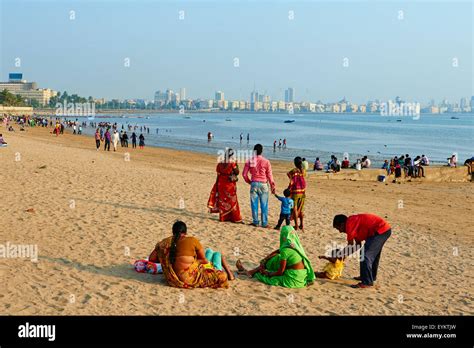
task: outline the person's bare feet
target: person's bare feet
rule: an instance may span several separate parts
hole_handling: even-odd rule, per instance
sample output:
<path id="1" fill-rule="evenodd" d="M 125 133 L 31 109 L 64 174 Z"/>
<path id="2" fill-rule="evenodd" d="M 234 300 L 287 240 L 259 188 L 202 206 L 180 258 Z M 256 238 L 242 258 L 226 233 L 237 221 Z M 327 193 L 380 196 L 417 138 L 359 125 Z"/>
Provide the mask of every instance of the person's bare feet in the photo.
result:
<path id="1" fill-rule="evenodd" d="M 243 266 L 240 259 L 236 261 L 236 266 L 238 270 L 238 274 L 245 275 L 251 277 L 250 272 L 247 271 Z"/>

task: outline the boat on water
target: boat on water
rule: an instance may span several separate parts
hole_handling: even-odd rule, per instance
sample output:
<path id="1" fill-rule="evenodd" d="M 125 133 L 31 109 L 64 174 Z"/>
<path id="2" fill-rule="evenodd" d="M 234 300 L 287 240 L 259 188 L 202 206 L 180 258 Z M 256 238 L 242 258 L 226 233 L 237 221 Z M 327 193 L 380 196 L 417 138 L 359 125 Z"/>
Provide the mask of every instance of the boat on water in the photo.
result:
<path id="1" fill-rule="evenodd" d="M 291 123 L 295 122 L 295 120 L 285 120 L 284 123 Z"/>
<path id="2" fill-rule="evenodd" d="M 184 116 L 185 119 L 191 119 L 191 116 Z"/>
<path id="3" fill-rule="evenodd" d="M 401 119 L 397 119 L 397 122 L 402 122 L 402 120 Z"/>
<path id="4" fill-rule="evenodd" d="M 224 120 L 226 121 L 232 121 L 232 120 L 228 118 L 226 119 Z"/>
<path id="5" fill-rule="evenodd" d="M 459 117 L 452 116 L 451 119 L 459 119 Z"/>

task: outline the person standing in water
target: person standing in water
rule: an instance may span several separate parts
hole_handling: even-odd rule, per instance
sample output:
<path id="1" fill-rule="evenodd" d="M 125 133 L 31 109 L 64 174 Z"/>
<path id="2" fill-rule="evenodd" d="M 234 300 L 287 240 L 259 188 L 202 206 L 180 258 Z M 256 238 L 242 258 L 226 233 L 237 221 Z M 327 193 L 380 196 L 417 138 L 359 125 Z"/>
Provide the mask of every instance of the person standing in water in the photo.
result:
<path id="1" fill-rule="evenodd" d="M 248 132 L 247 134 L 247 144 L 249 144 L 250 139 L 250 135 Z"/>
<path id="2" fill-rule="evenodd" d="M 144 138 L 143 134 L 140 134 L 139 139 L 139 148 L 142 149 L 144 148 L 145 144 L 145 136 Z"/>

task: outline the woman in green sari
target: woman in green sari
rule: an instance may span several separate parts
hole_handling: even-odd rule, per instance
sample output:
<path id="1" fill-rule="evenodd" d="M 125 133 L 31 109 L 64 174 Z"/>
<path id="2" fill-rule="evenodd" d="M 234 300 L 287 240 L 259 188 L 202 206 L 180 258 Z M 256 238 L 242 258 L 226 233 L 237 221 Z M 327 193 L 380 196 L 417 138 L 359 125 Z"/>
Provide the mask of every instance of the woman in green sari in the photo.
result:
<path id="1" fill-rule="evenodd" d="M 252 270 L 246 270 L 239 259 L 236 265 L 240 274 L 244 274 L 250 277 L 253 277 L 264 283 L 269 285 L 280 286 L 291 288 L 302 288 L 312 284 L 315 278 L 314 272 L 310 262 L 305 253 L 298 236 L 293 227 L 288 225 L 281 228 L 280 235 L 280 245 L 279 249 L 273 252 L 261 261 L 259 266 Z"/>

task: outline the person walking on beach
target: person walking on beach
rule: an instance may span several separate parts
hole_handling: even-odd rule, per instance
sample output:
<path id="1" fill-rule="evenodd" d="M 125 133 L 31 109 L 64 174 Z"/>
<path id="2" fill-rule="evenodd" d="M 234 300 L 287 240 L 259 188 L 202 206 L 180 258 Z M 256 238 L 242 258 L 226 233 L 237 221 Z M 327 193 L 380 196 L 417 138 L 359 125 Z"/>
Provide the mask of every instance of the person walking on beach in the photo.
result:
<path id="1" fill-rule="evenodd" d="M 95 133 L 96 149 L 98 151 L 99 151 L 101 140 L 101 138 L 100 133 L 98 128 Z"/>
<path id="2" fill-rule="evenodd" d="M 111 133 L 110 135 L 109 129 L 107 129 L 104 135 L 104 139 L 105 141 L 104 146 L 104 150 L 110 151 Z"/>
<path id="3" fill-rule="evenodd" d="M 135 132 L 132 132 L 131 138 L 132 140 L 132 147 L 135 148 L 137 147 L 137 136 Z"/>
<path id="4" fill-rule="evenodd" d="M 76 134 L 76 124 L 74 124 L 73 127 L 73 134 Z"/>
<path id="5" fill-rule="evenodd" d="M 117 150 L 117 146 L 119 141 L 119 132 L 118 134 L 117 129 L 116 131 L 115 129 L 112 137 L 114 152 Z"/>
<path id="6" fill-rule="evenodd" d="M 145 136 L 144 138 L 143 134 L 140 134 L 139 139 L 139 148 L 142 149 L 144 148 L 145 144 Z"/>
<path id="7" fill-rule="evenodd" d="M 377 278 L 377 273 L 382 250 L 385 243 L 391 235 L 391 227 L 385 220 L 378 216 L 373 214 L 360 214 L 349 216 L 339 214 L 334 217 L 332 226 L 342 233 L 346 233 L 348 245 L 342 251 L 342 256 L 346 257 L 352 254 L 361 248 L 362 241 L 365 241 L 361 254 L 363 259 L 360 263 L 360 276 L 353 278 L 362 282 L 351 286 L 354 288 L 369 288 L 373 286 Z"/>
<path id="8" fill-rule="evenodd" d="M 263 146 L 257 143 L 254 147 L 254 156 L 246 162 L 243 171 L 243 177 L 246 183 L 250 184 L 250 202 L 252 213 L 252 225 L 258 227 L 259 223 L 258 207 L 260 202 L 262 225 L 263 228 L 268 228 L 268 210 L 269 188 L 273 194 L 276 188 L 272 173 L 270 161 L 262 156 L 263 150 Z M 247 176 L 250 172 L 251 177 Z"/>

